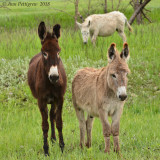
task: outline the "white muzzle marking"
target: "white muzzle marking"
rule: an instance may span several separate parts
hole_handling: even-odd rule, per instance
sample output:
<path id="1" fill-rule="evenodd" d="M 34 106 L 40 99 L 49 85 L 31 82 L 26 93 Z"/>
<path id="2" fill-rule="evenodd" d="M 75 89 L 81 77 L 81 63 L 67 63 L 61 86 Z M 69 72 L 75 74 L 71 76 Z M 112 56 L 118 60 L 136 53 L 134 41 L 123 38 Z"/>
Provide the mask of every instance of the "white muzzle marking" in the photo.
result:
<path id="1" fill-rule="evenodd" d="M 48 74 L 49 78 L 51 76 L 58 76 L 59 74 L 58 75 L 58 70 L 57 66 L 51 66 L 51 67 Z"/>
<path id="2" fill-rule="evenodd" d="M 126 95 L 127 94 L 126 91 L 126 87 L 124 86 L 120 86 L 122 87 L 118 87 L 117 95 L 118 99 L 120 95 Z"/>
<path id="3" fill-rule="evenodd" d="M 88 33 L 82 33 L 83 42 L 86 43 L 88 42 L 89 35 L 86 34 Z"/>

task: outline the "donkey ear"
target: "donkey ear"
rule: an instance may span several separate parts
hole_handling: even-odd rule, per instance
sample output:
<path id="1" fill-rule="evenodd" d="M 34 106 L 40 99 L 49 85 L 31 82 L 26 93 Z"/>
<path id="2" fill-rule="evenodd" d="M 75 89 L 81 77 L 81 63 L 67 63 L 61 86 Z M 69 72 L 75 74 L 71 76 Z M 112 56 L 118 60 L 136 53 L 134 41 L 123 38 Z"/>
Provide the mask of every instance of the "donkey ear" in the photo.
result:
<path id="1" fill-rule="evenodd" d="M 39 37 L 41 40 L 42 42 L 44 40 L 47 34 L 46 29 L 45 23 L 43 22 L 42 21 L 39 25 L 38 30 Z"/>
<path id="2" fill-rule="evenodd" d="M 123 45 L 123 49 L 120 55 L 121 58 L 127 61 L 128 59 L 129 61 L 130 56 L 129 52 L 129 48 L 127 43 L 126 41 Z"/>
<path id="3" fill-rule="evenodd" d="M 61 26 L 58 24 L 56 24 L 53 28 L 53 33 L 56 35 L 57 39 L 60 37 L 60 30 Z"/>
<path id="4" fill-rule="evenodd" d="M 80 24 L 80 23 L 76 21 L 77 26 L 81 29 L 82 28 L 82 24 Z"/>
<path id="5" fill-rule="evenodd" d="M 108 50 L 108 61 L 109 63 L 112 62 L 115 57 L 116 49 L 116 44 L 114 43 L 112 43 Z"/>

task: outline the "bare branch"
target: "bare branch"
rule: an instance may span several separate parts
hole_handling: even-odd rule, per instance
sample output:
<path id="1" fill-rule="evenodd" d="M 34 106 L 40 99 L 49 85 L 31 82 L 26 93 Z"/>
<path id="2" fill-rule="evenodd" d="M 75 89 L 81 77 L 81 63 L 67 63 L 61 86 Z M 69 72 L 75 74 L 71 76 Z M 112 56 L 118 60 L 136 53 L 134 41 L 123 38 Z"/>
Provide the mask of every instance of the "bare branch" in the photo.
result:
<path id="1" fill-rule="evenodd" d="M 112 12 L 113 10 L 113 0 L 111 0 L 112 2 Z"/>
<path id="2" fill-rule="evenodd" d="M 148 18 L 150 17 L 147 17 L 145 13 L 142 11 L 143 16 L 151 23 L 153 22 Z"/>
<path id="3" fill-rule="evenodd" d="M 145 8 L 144 9 L 145 11 L 150 12 L 151 12 L 151 11 Z"/>
<path id="4" fill-rule="evenodd" d="M 78 10 L 79 0 L 75 0 L 75 14 L 74 18 L 75 22 L 75 30 L 79 29 L 78 28 L 76 24 L 76 23 L 78 16 L 78 12 L 79 14 Z"/>
<path id="5" fill-rule="evenodd" d="M 105 0 L 104 12 L 107 13 L 107 0 Z"/>
<path id="6" fill-rule="evenodd" d="M 129 21 L 130 24 L 132 24 L 137 15 L 143 10 L 143 8 L 152 0 L 146 0 L 141 4 L 139 6 L 135 11 L 131 17 Z"/>
<path id="7" fill-rule="evenodd" d="M 120 6 L 121 0 L 119 0 L 118 3 L 116 10 L 118 10 Z"/>
<path id="8" fill-rule="evenodd" d="M 84 21 L 83 17 L 79 12 L 78 10 L 78 15 L 82 21 L 83 22 Z"/>

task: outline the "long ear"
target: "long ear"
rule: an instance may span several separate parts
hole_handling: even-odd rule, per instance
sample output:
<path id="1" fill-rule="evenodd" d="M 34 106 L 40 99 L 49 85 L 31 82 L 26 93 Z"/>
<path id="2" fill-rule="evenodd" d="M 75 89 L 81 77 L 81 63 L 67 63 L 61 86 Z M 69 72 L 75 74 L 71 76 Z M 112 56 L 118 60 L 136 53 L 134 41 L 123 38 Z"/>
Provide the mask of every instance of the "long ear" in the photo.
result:
<path id="1" fill-rule="evenodd" d="M 58 24 L 56 24 L 53 28 L 53 34 L 55 34 L 57 38 L 57 40 L 60 36 L 60 30 L 61 26 Z"/>
<path id="2" fill-rule="evenodd" d="M 116 44 L 114 43 L 113 42 L 108 50 L 108 61 L 109 63 L 112 62 L 115 57 L 116 49 Z"/>
<path id="3" fill-rule="evenodd" d="M 82 24 L 80 24 L 80 23 L 76 21 L 76 23 L 80 29 L 82 28 Z"/>
<path id="4" fill-rule="evenodd" d="M 46 29 L 45 23 L 43 22 L 42 21 L 39 25 L 38 30 L 39 37 L 41 40 L 41 42 L 44 41 L 45 38 L 47 34 Z"/>
<path id="5" fill-rule="evenodd" d="M 127 43 L 126 41 L 123 45 L 123 49 L 120 55 L 121 58 L 127 61 L 128 59 L 129 61 L 130 56 L 129 52 L 129 48 Z"/>

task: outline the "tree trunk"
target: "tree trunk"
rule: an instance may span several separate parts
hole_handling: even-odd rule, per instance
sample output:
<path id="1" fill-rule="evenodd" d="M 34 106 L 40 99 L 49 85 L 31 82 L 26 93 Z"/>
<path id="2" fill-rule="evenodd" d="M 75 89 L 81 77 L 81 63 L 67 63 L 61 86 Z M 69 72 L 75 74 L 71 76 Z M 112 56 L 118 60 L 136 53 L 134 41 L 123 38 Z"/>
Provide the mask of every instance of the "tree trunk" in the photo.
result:
<path id="1" fill-rule="evenodd" d="M 104 12 L 107 13 L 107 0 L 105 0 Z"/>
<path id="2" fill-rule="evenodd" d="M 113 0 L 112 1 L 112 12 L 114 7 L 113 6 Z"/>
<path id="3" fill-rule="evenodd" d="M 75 30 L 79 29 L 78 28 L 77 24 L 76 23 L 76 22 L 78 18 L 78 13 L 79 15 L 78 8 L 79 0 L 75 0 Z"/>
<path id="4" fill-rule="evenodd" d="M 138 14 L 139 14 L 142 9 L 143 11 L 143 8 L 152 0 L 146 0 L 141 4 L 139 6 L 135 11 L 131 17 L 129 21 L 129 22 L 131 25 Z"/>
<path id="5" fill-rule="evenodd" d="M 142 12 L 140 11 L 138 15 L 136 17 L 137 23 L 138 25 L 142 23 Z M 135 12 L 140 5 L 142 2 L 142 0 L 141 0 L 141 3 L 140 2 L 139 0 L 136 0 L 134 3 L 134 10 Z"/>
<path id="6" fill-rule="evenodd" d="M 88 3 L 88 15 L 90 15 L 90 10 L 91 4 L 91 0 L 89 0 Z"/>

